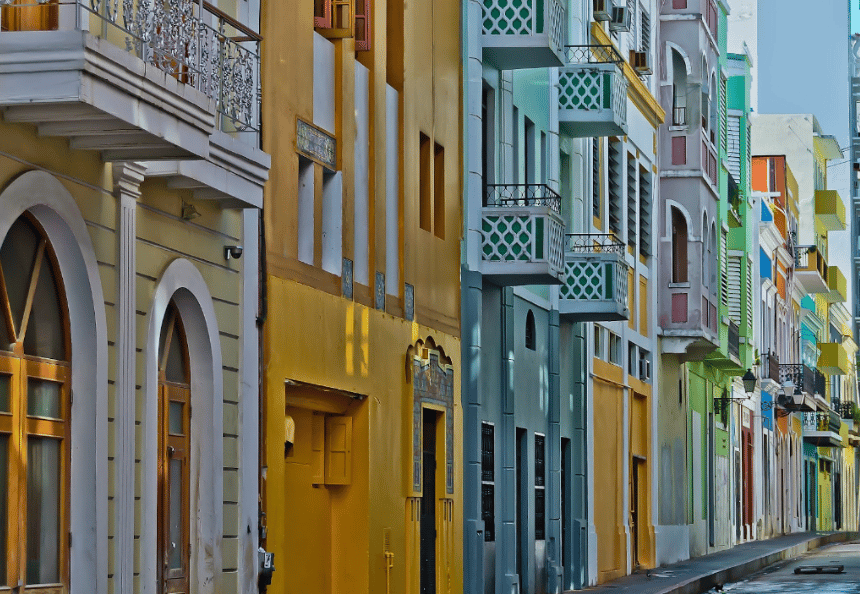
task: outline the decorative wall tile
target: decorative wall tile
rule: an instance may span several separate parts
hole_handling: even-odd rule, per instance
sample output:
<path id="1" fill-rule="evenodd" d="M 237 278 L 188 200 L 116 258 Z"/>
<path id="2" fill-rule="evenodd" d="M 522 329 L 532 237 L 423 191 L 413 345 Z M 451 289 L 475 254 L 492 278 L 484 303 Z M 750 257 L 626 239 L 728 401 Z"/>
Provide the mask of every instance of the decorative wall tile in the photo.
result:
<path id="1" fill-rule="evenodd" d="M 381 272 L 376 272 L 375 283 L 375 308 L 379 310 L 385 310 L 385 275 Z"/>
<path id="2" fill-rule="evenodd" d="M 348 299 L 353 299 L 353 261 L 347 258 L 343 258 L 342 273 L 342 295 Z"/>

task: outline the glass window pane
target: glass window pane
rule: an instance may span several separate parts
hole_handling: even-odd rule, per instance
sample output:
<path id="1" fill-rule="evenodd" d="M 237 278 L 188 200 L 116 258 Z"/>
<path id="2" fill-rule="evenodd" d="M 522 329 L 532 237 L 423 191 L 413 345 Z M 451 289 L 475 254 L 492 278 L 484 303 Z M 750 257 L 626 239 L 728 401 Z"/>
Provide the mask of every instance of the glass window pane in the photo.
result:
<path id="1" fill-rule="evenodd" d="M 172 382 L 183 383 L 187 383 L 187 376 L 185 368 L 184 349 L 180 336 L 180 328 L 178 324 L 174 324 L 165 370 L 165 375 L 167 380 Z"/>
<path id="2" fill-rule="evenodd" d="M 24 340 L 24 352 L 29 355 L 58 360 L 65 360 L 64 325 L 58 292 L 49 257 L 46 253 L 41 266 L 32 307 Z"/>
<path id="3" fill-rule="evenodd" d="M 7 585 L 6 567 L 7 519 L 7 508 L 8 486 L 7 482 L 8 470 L 8 443 L 9 439 L 8 435 L 0 435 L 0 585 Z"/>
<path id="4" fill-rule="evenodd" d="M 10 412 L 10 387 L 11 377 L 7 375 L 0 375 L 0 412 Z"/>
<path id="5" fill-rule="evenodd" d="M 171 459 L 169 466 L 169 534 L 170 540 L 168 562 L 169 569 L 182 569 L 182 535 L 182 459 Z"/>
<path id="6" fill-rule="evenodd" d="M 0 262 L 2 266 L 14 322 L 20 328 L 35 257 L 39 241 L 39 237 L 36 231 L 26 220 L 19 218 L 12 224 L 0 249 Z"/>
<path id="7" fill-rule="evenodd" d="M 27 414 L 30 416 L 37 416 L 61 419 L 61 384 L 49 381 L 30 378 L 28 382 L 27 405 Z"/>
<path id="8" fill-rule="evenodd" d="M 169 404 L 169 433 L 177 435 L 184 435 L 183 422 L 183 403 L 172 401 Z"/>
<path id="9" fill-rule="evenodd" d="M 60 440 L 46 438 L 28 437 L 27 453 L 27 547 L 26 580 L 28 585 L 59 583 L 60 503 L 59 491 L 60 475 Z"/>

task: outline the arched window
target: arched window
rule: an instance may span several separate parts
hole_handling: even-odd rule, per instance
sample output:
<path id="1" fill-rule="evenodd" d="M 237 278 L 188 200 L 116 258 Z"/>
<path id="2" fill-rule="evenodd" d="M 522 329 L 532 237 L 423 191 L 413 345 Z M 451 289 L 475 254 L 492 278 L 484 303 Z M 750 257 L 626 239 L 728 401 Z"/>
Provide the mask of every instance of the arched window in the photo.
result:
<path id="1" fill-rule="evenodd" d="M 702 283 L 705 288 L 709 290 L 711 289 L 710 282 L 710 272 L 709 268 L 710 264 L 709 241 L 707 219 L 707 214 L 703 212 L 702 231 L 702 251 L 701 255 L 702 261 Z"/>
<path id="2" fill-rule="evenodd" d="M 687 116 L 686 112 L 687 104 L 687 72 L 685 63 L 679 52 L 673 49 L 671 52 L 672 57 L 673 97 L 673 125 L 678 126 L 682 126 L 687 124 Z"/>
<path id="3" fill-rule="evenodd" d="M 532 310 L 529 310 L 526 317 L 525 334 L 525 345 L 527 349 L 536 350 L 536 331 L 535 318 Z"/>
<path id="4" fill-rule="evenodd" d="M 159 561 L 161 569 L 162 592 L 187 592 L 189 577 L 189 511 L 190 495 L 189 488 L 190 420 L 191 412 L 189 359 L 184 329 L 176 306 L 172 302 L 165 314 L 159 345 L 159 514 Z"/>
<path id="5" fill-rule="evenodd" d="M 65 592 L 68 584 L 69 484 L 70 442 L 70 352 L 65 297 L 54 254 L 41 228 L 25 214 L 12 224 L 0 248 L 0 336 L 0 499 L 0 586 L 42 586 L 39 592 Z"/>
<path id="6" fill-rule="evenodd" d="M 719 267 L 717 243 L 717 233 L 715 225 L 712 220 L 711 228 L 709 248 L 710 274 L 710 287 L 713 294 L 717 296 L 718 292 L 717 272 Z"/>
<path id="7" fill-rule="evenodd" d="M 676 208 L 672 206 L 672 282 L 679 283 L 688 281 L 687 271 L 688 267 L 687 250 L 688 237 L 686 220 L 683 214 Z"/>

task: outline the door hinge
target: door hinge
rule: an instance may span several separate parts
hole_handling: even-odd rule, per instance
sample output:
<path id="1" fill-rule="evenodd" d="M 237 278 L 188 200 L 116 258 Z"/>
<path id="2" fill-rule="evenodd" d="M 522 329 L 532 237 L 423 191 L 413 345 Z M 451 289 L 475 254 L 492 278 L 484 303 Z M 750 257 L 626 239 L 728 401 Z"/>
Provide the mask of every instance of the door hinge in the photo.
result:
<path id="1" fill-rule="evenodd" d="M 72 546 L 72 534 L 70 531 L 68 534 L 68 547 L 71 548 Z"/>

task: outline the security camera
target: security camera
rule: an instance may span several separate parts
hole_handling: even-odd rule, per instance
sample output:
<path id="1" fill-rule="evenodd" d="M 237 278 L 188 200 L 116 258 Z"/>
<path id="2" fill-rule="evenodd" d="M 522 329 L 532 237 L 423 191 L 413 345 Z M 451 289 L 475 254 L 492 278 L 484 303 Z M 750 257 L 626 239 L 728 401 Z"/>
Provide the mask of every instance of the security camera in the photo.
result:
<path id="1" fill-rule="evenodd" d="M 241 258 L 243 251 L 242 246 L 236 245 L 226 246 L 224 248 L 225 259 L 228 260 L 232 258 L 237 259 Z"/>

